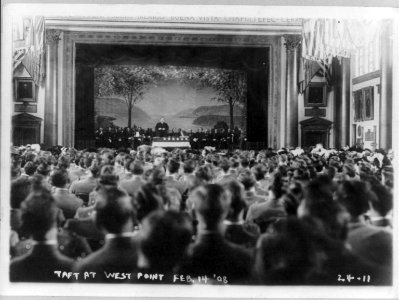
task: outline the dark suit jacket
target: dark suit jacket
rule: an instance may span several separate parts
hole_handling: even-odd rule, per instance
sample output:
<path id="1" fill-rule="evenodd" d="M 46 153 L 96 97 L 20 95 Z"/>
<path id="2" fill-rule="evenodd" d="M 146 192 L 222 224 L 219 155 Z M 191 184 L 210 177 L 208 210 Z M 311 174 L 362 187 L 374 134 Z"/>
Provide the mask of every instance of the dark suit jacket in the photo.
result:
<path id="1" fill-rule="evenodd" d="M 189 274 L 192 276 L 206 276 L 214 281 L 214 275 L 219 276 L 225 276 L 229 284 L 241 284 L 246 283 L 250 280 L 250 276 L 252 261 L 252 256 L 250 252 L 239 246 L 231 243 L 224 239 L 222 235 L 218 233 L 199 234 L 196 242 L 190 250 L 189 258 L 183 263 L 182 267 L 181 274 Z"/>
<path id="2" fill-rule="evenodd" d="M 392 266 L 393 252 L 392 237 L 392 233 L 390 230 L 375 226 L 361 223 L 350 223 L 348 227 L 348 234 L 347 243 L 351 246 L 353 253 L 360 256 L 364 259 L 373 263 L 383 266 Z"/>
<path id="3" fill-rule="evenodd" d="M 57 245 L 48 245 L 38 244 L 33 246 L 32 252 L 12 260 L 10 266 L 10 281 L 15 282 L 65 282 L 69 280 L 59 278 L 53 271 L 62 271 L 69 272 L 72 270 L 73 260 L 62 255 L 57 249 Z"/>
<path id="4" fill-rule="evenodd" d="M 235 244 L 240 245 L 246 248 L 252 248 L 256 246 L 257 240 L 260 234 L 259 228 L 255 224 L 251 225 L 237 224 L 227 224 L 225 231 L 225 238 L 229 241 Z"/>
<path id="5" fill-rule="evenodd" d="M 82 280 L 82 282 L 99 282 L 110 283 L 127 282 L 127 277 L 125 281 L 110 278 L 106 278 L 105 272 L 110 273 L 114 272 L 125 273 L 133 273 L 137 268 L 137 239 L 133 237 L 116 237 L 114 238 L 106 239 L 104 246 L 78 262 L 74 269 L 77 272 L 96 272 L 96 276 L 95 279 L 87 280 Z"/>

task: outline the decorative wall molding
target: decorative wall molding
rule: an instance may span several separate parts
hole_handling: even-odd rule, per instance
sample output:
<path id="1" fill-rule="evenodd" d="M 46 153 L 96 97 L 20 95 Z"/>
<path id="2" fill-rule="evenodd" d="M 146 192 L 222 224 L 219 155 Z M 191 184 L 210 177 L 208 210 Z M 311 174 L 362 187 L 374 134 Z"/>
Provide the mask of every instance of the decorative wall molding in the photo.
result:
<path id="1" fill-rule="evenodd" d="M 284 44 L 287 50 L 290 51 L 294 50 L 298 48 L 301 42 L 302 38 L 300 35 L 284 35 L 285 42 Z"/>
<path id="2" fill-rule="evenodd" d="M 65 38 L 67 36 L 76 42 L 99 43 L 104 43 L 111 44 L 115 43 L 120 44 L 143 44 L 166 45 L 207 45 L 230 46 L 241 46 L 264 47 L 276 42 L 276 37 L 272 36 L 261 36 L 221 35 L 208 34 L 204 35 L 180 33 L 143 33 L 137 32 L 133 33 L 91 32 L 75 32 L 65 31 Z"/>
<path id="3" fill-rule="evenodd" d="M 356 77 L 352 79 L 352 83 L 355 84 L 353 85 L 368 81 L 373 79 L 378 78 L 381 76 L 381 71 L 379 70 L 372 72 Z"/>
<path id="4" fill-rule="evenodd" d="M 187 31 L 198 34 L 206 34 L 204 33 L 219 34 L 252 35 L 252 34 L 265 35 L 300 34 L 302 29 L 302 19 L 296 18 L 291 19 L 287 18 L 246 17 L 233 16 L 231 17 L 209 16 L 158 16 L 142 15 L 144 16 L 127 17 L 46 17 L 46 28 L 53 29 L 86 32 L 90 31 L 103 32 L 129 32 L 131 33 L 140 31 L 149 33 L 152 32 L 174 33 L 178 31 L 182 32 Z"/>
<path id="5" fill-rule="evenodd" d="M 57 44 L 60 39 L 61 31 L 59 30 L 47 29 L 45 32 L 45 38 L 46 44 Z"/>

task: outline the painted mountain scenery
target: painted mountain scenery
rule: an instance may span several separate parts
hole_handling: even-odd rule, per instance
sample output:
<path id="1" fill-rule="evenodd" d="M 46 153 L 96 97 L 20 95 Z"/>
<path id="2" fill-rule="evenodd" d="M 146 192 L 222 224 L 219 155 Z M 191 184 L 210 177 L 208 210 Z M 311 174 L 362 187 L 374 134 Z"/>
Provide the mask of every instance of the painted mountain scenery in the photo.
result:
<path id="1" fill-rule="evenodd" d="M 165 66 L 161 67 L 149 66 L 107 66 L 95 69 L 95 101 L 96 127 L 106 127 L 110 122 L 119 127 L 135 126 L 145 128 L 153 128 L 162 116 L 163 116 L 171 129 L 195 130 L 201 127 L 206 129 L 214 127 L 218 122 L 223 121 L 230 127 L 238 127 L 245 130 L 246 122 L 245 118 L 246 102 L 246 78 L 245 73 L 235 70 Z"/>

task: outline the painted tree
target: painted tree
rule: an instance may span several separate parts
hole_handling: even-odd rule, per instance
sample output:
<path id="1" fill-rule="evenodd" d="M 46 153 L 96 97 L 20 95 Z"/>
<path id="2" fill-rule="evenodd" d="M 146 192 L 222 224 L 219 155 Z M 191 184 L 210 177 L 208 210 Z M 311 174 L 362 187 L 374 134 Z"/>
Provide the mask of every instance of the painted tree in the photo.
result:
<path id="1" fill-rule="evenodd" d="M 245 103 L 246 99 L 246 94 L 247 88 L 245 74 L 244 72 L 236 70 L 203 69 L 202 71 L 198 73 L 198 77 L 200 80 L 202 86 L 210 86 L 217 92 L 217 96 L 212 98 L 212 99 L 222 103 L 227 103 L 229 106 L 230 123 L 230 127 L 233 131 L 234 127 L 234 109 L 237 105 Z"/>
<path id="2" fill-rule="evenodd" d="M 156 85 L 157 80 L 164 76 L 163 72 L 160 72 L 159 68 L 154 66 L 118 65 L 114 65 L 110 66 L 106 66 L 96 69 L 95 78 L 96 87 L 95 88 L 97 96 L 116 96 L 122 98 L 127 107 L 128 119 L 127 127 L 131 127 L 132 123 L 132 111 L 135 104 L 141 100 L 142 100 L 145 93 L 150 87 Z"/>
<path id="3" fill-rule="evenodd" d="M 234 109 L 237 105 L 241 105 L 245 104 L 246 100 L 247 85 L 246 82 L 246 75 L 244 72 L 237 70 L 202 68 L 201 67 L 193 68 L 178 67 L 170 66 L 165 71 L 165 75 L 166 77 L 178 79 L 184 82 L 199 82 L 199 88 L 211 87 L 216 91 L 217 95 L 211 99 L 223 103 L 227 103 L 229 106 L 230 128 L 234 130 Z"/>

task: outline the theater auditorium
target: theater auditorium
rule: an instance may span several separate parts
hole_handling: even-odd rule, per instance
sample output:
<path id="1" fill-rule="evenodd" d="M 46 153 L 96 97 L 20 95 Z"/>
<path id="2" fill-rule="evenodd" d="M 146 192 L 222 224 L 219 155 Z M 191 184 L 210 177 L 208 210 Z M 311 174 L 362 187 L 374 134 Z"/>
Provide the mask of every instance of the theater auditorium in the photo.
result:
<path id="1" fill-rule="evenodd" d="M 10 174 L 9 282 L 53 282 L 75 285 L 90 283 L 220 285 L 391 286 L 393 278 L 393 196 L 394 182 L 393 121 L 394 22 L 390 19 L 286 18 L 224 16 L 215 11 L 214 16 L 193 14 L 159 16 L 147 13 L 142 15 L 82 17 L 78 16 L 26 15 L 14 18 L 12 24 L 12 74 L 13 98 L 10 102 L 11 123 Z"/>

